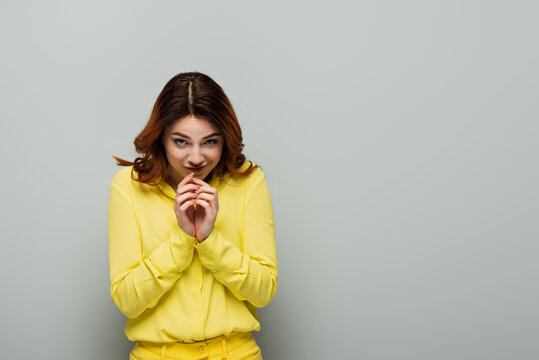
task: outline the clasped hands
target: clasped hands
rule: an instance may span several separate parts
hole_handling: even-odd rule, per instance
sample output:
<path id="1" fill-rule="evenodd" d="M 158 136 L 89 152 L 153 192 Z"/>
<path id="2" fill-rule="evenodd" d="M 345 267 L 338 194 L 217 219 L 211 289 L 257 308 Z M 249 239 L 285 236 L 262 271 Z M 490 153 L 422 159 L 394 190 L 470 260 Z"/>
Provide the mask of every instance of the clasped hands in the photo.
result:
<path id="1" fill-rule="evenodd" d="M 178 185 L 176 192 L 175 204 L 173 208 L 179 225 L 186 233 L 196 238 L 200 242 L 204 241 L 209 235 L 213 229 L 219 208 L 217 190 L 202 180 L 194 177 L 194 172 L 184 177 L 184 178 Z"/>

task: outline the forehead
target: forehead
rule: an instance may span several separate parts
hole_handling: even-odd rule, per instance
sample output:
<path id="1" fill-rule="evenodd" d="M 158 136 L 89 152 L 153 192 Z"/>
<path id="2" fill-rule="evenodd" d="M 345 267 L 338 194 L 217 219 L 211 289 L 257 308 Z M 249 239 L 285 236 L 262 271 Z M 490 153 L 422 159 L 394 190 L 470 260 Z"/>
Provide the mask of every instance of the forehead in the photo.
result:
<path id="1" fill-rule="evenodd" d="M 179 132 L 183 134 L 191 136 L 194 135 L 194 136 L 198 135 L 202 136 L 217 132 L 220 132 L 219 129 L 206 119 L 198 118 L 193 115 L 189 115 L 184 117 L 177 120 L 167 127 L 167 132 L 170 133 Z"/>

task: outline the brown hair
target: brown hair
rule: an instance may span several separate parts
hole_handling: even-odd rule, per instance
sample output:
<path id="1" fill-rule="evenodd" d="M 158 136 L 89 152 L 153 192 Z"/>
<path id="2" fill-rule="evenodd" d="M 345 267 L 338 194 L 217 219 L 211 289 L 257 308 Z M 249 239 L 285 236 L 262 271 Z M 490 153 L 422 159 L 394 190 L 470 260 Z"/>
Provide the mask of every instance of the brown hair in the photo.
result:
<path id="1" fill-rule="evenodd" d="M 258 167 L 251 162 L 245 170 L 239 171 L 240 167 L 246 162 L 246 158 L 242 151 L 244 146 L 240 127 L 236 115 L 228 98 L 221 87 L 208 76 L 197 72 L 186 72 L 177 75 L 167 82 L 156 101 L 147 124 L 134 141 L 136 151 L 143 156 L 138 157 L 132 162 L 113 156 L 119 166 L 129 166 L 133 165 L 132 174 L 133 179 L 143 183 L 154 185 L 166 179 L 168 162 L 161 138 L 165 128 L 177 120 L 189 115 L 209 121 L 222 132 L 224 139 L 223 151 L 220 160 L 212 172 L 221 177 L 227 172 L 240 177 L 247 176 Z"/>

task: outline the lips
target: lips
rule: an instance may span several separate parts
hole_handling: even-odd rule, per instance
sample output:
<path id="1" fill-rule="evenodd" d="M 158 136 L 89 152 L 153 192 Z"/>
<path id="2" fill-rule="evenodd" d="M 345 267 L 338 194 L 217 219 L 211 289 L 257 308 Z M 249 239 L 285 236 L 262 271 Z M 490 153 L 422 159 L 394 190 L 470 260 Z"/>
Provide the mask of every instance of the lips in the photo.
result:
<path id="1" fill-rule="evenodd" d="M 205 166 L 203 166 L 201 167 L 196 168 L 190 167 L 185 167 L 189 170 L 193 172 L 199 172 L 205 168 Z"/>

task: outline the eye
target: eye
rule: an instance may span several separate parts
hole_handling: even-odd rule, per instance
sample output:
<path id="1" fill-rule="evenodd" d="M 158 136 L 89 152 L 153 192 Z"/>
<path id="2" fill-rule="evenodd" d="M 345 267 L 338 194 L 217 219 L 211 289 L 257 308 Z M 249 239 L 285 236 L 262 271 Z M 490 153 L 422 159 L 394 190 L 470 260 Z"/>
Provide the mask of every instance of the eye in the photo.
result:
<path id="1" fill-rule="evenodd" d="M 185 145 L 186 143 L 187 142 L 183 139 L 175 139 L 173 140 L 176 145 Z"/>
<path id="2" fill-rule="evenodd" d="M 210 139 L 205 142 L 205 143 L 209 145 L 213 145 L 217 144 L 218 140 L 217 142 L 217 139 Z"/>

